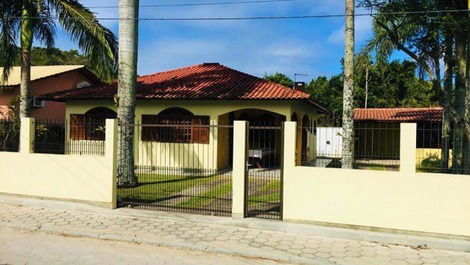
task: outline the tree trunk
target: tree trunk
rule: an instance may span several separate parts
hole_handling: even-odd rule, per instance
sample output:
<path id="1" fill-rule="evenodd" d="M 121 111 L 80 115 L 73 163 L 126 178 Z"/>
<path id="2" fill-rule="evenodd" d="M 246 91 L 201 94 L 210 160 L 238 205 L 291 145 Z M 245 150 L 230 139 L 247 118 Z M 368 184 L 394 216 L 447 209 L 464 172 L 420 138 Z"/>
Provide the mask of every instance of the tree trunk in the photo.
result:
<path id="1" fill-rule="evenodd" d="M 464 107 L 465 110 L 464 117 L 465 141 L 464 142 L 463 165 L 465 173 L 470 173 L 470 29 L 466 26 L 466 41 L 465 39 L 466 47 L 466 89 L 465 94 L 466 92 Z M 470 8 L 470 1 L 469 6 Z"/>
<path id="2" fill-rule="evenodd" d="M 443 109 L 442 132 L 441 167 L 446 170 L 449 168 L 450 146 L 451 124 L 452 103 L 453 85 L 454 62 L 453 55 L 454 51 L 453 46 L 454 42 L 453 38 L 451 34 L 447 34 L 446 37 L 444 62 L 445 62 L 444 92 L 443 103 L 442 102 Z"/>
<path id="3" fill-rule="evenodd" d="M 23 18 L 21 22 L 21 71 L 20 94 L 20 117 L 31 117 L 31 109 L 32 105 L 31 92 L 31 57 L 33 37 L 33 27 L 31 19 L 27 19 L 31 16 L 28 3 L 24 4 L 22 14 Z"/>
<path id="4" fill-rule="evenodd" d="M 463 163 L 464 137 L 464 127 L 465 105 L 466 87 L 465 83 L 466 71 L 466 48 L 465 37 L 460 31 L 456 37 L 456 63 L 457 68 L 456 79 L 455 106 L 454 129 L 453 154 L 453 166 L 459 173 L 463 167 Z"/>
<path id="5" fill-rule="evenodd" d="M 354 152 L 354 132 L 353 101 L 354 79 L 354 7 L 354 0 L 346 0 L 346 14 L 345 37 L 345 47 L 344 70 L 344 80 L 343 103 L 343 119 L 342 126 L 343 130 L 342 155 L 342 168 L 353 168 Z"/>
<path id="6" fill-rule="evenodd" d="M 137 178 L 134 169 L 134 128 L 133 126 L 135 121 L 136 87 L 138 43 L 138 12 L 139 0 L 119 0 L 119 15 L 120 19 L 119 30 L 119 72 L 118 95 L 119 99 L 118 114 L 118 171 L 118 186 L 135 186 L 137 182 Z"/>

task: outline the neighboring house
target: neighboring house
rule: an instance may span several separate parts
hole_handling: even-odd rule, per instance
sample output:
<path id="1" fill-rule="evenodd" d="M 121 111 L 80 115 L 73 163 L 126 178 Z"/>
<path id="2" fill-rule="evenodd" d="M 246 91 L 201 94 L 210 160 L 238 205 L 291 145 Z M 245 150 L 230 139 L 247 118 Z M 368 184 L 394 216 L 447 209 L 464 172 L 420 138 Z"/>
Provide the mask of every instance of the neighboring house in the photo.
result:
<path id="1" fill-rule="evenodd" d="M 443 109 L 438 106 L 433 108 L 380 108 L 356 109 L 354 114 L 356 146 L 355 147 L 356 157 L 361 158 L 376 158 L 395 159 L 399 158 L 400 128 L 400 123 L 410 122 L 411 123 L 417 123 L 417 145 L 419 157 L 425 157 L 424 155 L 420 155 L 419 152 L 426 152 L 427 156 L 434 155 L 439 156 L 441 145 L 441 128 L 443 113 Z"/>
<path id="2" fill-rule="evenodd" d="M 102 83 L 98 79 L 92 72 L 82 65 L 61 65 L 59 66 L 31 66 L 31 91 L 33 98 L 33 104 L 32 117 L 39 119 L 64 120 L 65 116 L 65 104 L 58 102 L 42 101 L 37 98 L 38 95 L 88 86 Z M 0 117 L 7 117 L 8 107 L 12 102 L 15 97 L 19 95 L 21 78 L 20 77 L 21 71 L 20 67 L 13 67 L 7 81 L 2 83 L 2 79 L 3 68 L 0 67 Z"/>
<path id="3" fill-rule="evenodd" d="M 137 82 L 137 96 L 136 119 L 138 123 L 150 125 L 160 123 L 179 125 L 232 125 L 234 120 L 247 120 L 253 125 L 262 125 L 281 126 L 283 121 L 298 121 L 300 125 L 309 126 L 315 122 L 319 114 L 327 112 L 324 108 L 312 100 L 306 92 L 283 86 L 215 63 L 202 64 L 144 76 L 139 76 Z M 66 117 L 70 119 L 72 128 L 83 128 L 79 134 L 73 133 L 69 136 L 73 140 L 103 140 L 104 135 L 97 135 L 92 133 L 95 127 L 104 126 L 104 118 L 116 118 L 117 83 L 107 85 L 100 85 L 48 94 L 40 98 L 47 100 L 66 103 Z M 152 146 L 151 150 L 157 150 L 160 143 L 186 145 L 189 153 L 197 143 L 201 154 L 206 150 L 216 150 L 218 158 L 205 167 L 220 168 L 227 166 L 232 149 L 232 133 L 216 133 L 208 128 L 194 128 L 189 130 L 173 130 L 173 137 L 162 137 L 157 128 L 144 127 L 138 140 L 141 147 Z M 314 154 L 314 141 L 299 141 L 302 151 L 298 150 L 298 160 L 303 153 Z M 280 133 L 263 141 L 273 141 L 277 146 L 281 146 L 281 137 Z M 86 121 L 102 117 L 102 124 L 86 125 Z M 139 156 L 139 160 L 149 160 L 152 154 L 142 151 L 146 157 Z M 305 138 L 300 129 L 298 139 Z M 261 141 L 251 137 L 249 141 Z M 176 161 L 175 166 L 186 167 L 181 165 Z M 313 147 L 307 146 L 307 142 L 311 142 Z M 150 161 L 150 165 L 156 165 L 155 161 Z M 309 130 L 310 134 L 314 135 L 314 130 Z M 171 153 L 166 156 L 172 157 Z"/>

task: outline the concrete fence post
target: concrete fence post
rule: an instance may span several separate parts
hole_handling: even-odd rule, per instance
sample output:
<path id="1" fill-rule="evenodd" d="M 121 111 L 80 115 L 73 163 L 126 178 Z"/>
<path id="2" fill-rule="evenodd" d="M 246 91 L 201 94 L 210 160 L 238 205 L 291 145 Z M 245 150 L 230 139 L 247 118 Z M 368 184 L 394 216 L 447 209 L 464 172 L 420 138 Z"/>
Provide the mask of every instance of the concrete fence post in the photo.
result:
<path id="1" fill-rule="evenodd" d="M 117 119 L 106 119 L 106 127 L 105 136 L 106 134 L 105 143 L 105 157 L 108 164 L 110 168 L 110 174 L 109 179 L 110 183 L 109 184 L 111 188 L 111 208 L 117 208 L 117 183 L 116 179 L 117 175 L 117 132 L 118 134 L 117 125 Z"/>
<path id="2" fill-rule="evenodd" d="M 244 218 L 246 213 L 245 201 L 246 185 L 247 163 L 247 145 L 248 121 L 235 121 L 233 131 L 234 129 L 233 146 L 233 161 L 232 184 L 232 217 L 239 218 Z"/>
<path id="3" fill-rule="evenodd" d="M 20 153 L 28 154 L 33 153 L 34 153 L 34 149 L 35 125 L 35 119 L 33 118 L 21 118 L 20 135 L 20 144 L 19 149 Z"/>
<path id="4" fill-rule="evenodd" d="M 289 171 L 291 169 L 296 166 L 296 150 L 297 138 L 296 140 L 297 134 L 297 123 L 295 122 L 285 122 L 284 125 L 284 158 L 283 156 L 284 162 L 284 176 L 286 176 L 285 173 Z"/>
<path id="5" fill-rule="evenodd" d="M 401 123 L 400 130 L 400 173 L 412 174 L 416 173 L 416 151 L 417 129 L 417 123 Z"/>
<path id="6" fill-rule="evenodd" d="M 283 190 L 282 193 L 282 220 L 287 220 L 291 208 L 290 207 L 298 204 L 298 202 L 291 202 L 291 197 L 289 196 L 293 182 L 296 181 L 294 176 L 293 171 L 296 166 L 297 130 L 297 122 L 285 122 L 284 124 L 283 155 L 282 160 L 283 158 L 282 178 L 283 176 L 282 185 Z"/>

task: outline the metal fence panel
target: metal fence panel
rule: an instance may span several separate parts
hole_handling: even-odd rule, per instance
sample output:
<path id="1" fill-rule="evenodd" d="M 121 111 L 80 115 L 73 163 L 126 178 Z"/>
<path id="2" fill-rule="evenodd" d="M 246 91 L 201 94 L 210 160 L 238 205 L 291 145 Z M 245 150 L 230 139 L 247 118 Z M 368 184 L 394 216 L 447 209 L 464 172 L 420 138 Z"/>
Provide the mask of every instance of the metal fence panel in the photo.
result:
<path id="1" fill-rule="evenodd" d="M 282 127 L 269 123 L 260 122 L 256 123 L 250 122 L 248 136 L 248 171 L 246 183 L 247 191 L 246 205 L 247 213 L 247 217 L 251 217 L 280 220 L 282 219 L 282 184 L 283 180 L 282 173 L 283 149 L 283 132 Z"/>
<path id="2" fill-rule="evenodd" d="M 19 150 L 20 128 L 20 124 L 19 120 L 4 119 L 0 119 L 0 151 L 13 152 L 18 152 Z"/>
<path id="3" fill-rule="evenodd" d="M 135 140 L 134 150 L 134 158 L 135 162 L 134 173 L 138 180 L 137 186 L 131 187 L 118 187 L 118 203 L 120 207 L 131 207 L 148 209 L 165 210 L 209 215 L 230 216 L 232 208 L 232 163 L 231 159 L 233 132 L 233 127 L 228 125 L 180 124 L 152 123 L 148 124 L 118 125 L 133 127 Z"/>
<path id="4" fill-rule="evenodd" d="M 416 146 L 417 150 L 416 159 L 416 168 L 417 172 L 447 173 L 452 174 L 470 174 L 470 145 L 464 128 L 453 126 L 446 137 L 443 137 L 442 127 L 441 124 L 418 124 L 417 133 L 417 141 Z"/>
<path id="5" fill-rule="evenodd" d="M 94 155 L 103 156 L 105 152 L 105 119 L 100 119 L 98 120 L 88 120 L 78 125 L 77 124 L 70 126 L 68 120 L 36 120 L 35 124 L 34 153 L 53 154 L 82 155 Z"/>

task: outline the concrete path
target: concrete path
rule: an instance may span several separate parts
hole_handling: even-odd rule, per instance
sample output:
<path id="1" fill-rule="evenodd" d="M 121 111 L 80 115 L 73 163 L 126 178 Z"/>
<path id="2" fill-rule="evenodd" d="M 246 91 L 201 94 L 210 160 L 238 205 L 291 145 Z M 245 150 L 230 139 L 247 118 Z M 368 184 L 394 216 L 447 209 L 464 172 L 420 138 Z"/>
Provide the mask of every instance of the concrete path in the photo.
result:
<path id="1" fill-rule="evenodd" d="M 142 245 L 126 242 L 98 240 L 98 239 L 68 237 L 59 235 L 48 234 L 40 232 L 24 232 L 8 228 L 0 228 L 0 264 L 26 264 L 49 265 L 79 264 L 88 265 L 101 265 L 110 264 L 114 265 L 125 264 L 135 265 L 140 264 L 165 265 L 218 265 L 222 264 L 229 265 L 258 265 L 265 264 L 269 265 L 282 264 L 277 262 L 268 260 L 239 257 L 227 255 L 214 254 L 198 251 L 190 251 L 167 248 L 150 245 Z"/>
<path id="2" fill-rule="evenodd" d="M 176 248 L 239 256 L 260 258 L 298 264 L 342 264 L 346 265 L 379 264 L 395 265 L 404 264 L 470 264 L 470 253 L 416 248 L 396 245 L 385 245 L 371 242 L 339 239 L 316 236 L 303 230 L 282 232 L 266 229 L 254 228 L 250 222 L 238 222 L 229 218 L 196 216 L 159 212 L 150 212 L 132 209 L 106 210 L 78 203 L 59 202 L 7 197 L 0 197 L 0 227 L 52 233 L 64 235 L 86 237 Z M 279 222 L 257 221 L 263 228 L 280 227 Z"/>

